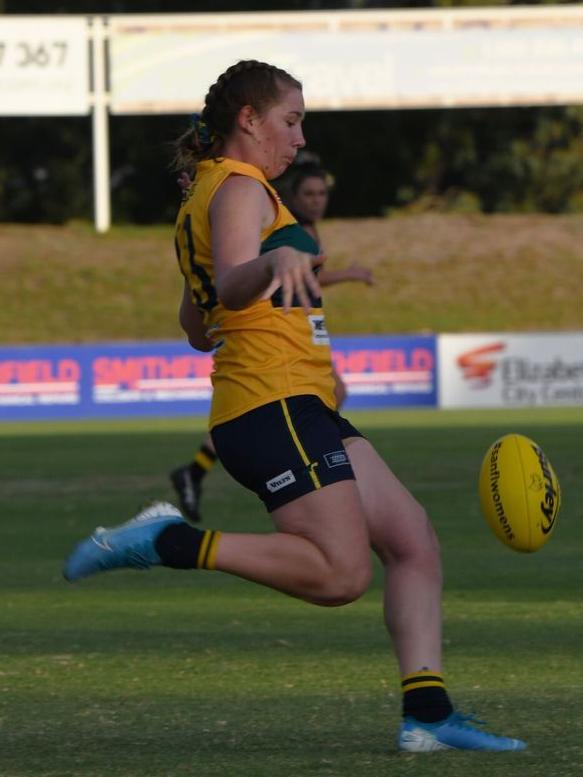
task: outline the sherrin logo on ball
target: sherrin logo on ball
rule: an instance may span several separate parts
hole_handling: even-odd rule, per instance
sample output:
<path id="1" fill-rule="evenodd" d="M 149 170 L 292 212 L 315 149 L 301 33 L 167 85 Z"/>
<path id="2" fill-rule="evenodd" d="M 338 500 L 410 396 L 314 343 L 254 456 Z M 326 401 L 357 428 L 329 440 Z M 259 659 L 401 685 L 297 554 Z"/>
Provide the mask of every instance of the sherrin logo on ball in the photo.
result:
<path id="1" fill-rule="evenodd" d="M 512 549 L 522 552 L 533 552 L 541 548 L 551 536 L 556 525 L 561 499 L 560 486 L 552 465 L 540 447 L 535 442 L 520 434 L 507 434 L 492 444 L 484 456 L 479 477 L 479 494 L 482 511 L 490 527 L 498 539 Z"/>

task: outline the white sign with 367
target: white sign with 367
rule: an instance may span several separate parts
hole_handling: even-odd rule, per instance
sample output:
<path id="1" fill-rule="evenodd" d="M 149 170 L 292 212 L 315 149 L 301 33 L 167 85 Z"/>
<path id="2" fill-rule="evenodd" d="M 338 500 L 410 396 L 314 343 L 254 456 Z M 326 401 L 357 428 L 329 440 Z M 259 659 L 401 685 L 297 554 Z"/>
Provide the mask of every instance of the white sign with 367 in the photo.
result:
<path id="1" fill-rule="evenodd" d="M 9 116 L 46 115 L 86 115 L 89 111 L 89 54 L 87 38 L 87 18 L 59 17 L 37 17 L 0 18 L 0 115 Z"/>

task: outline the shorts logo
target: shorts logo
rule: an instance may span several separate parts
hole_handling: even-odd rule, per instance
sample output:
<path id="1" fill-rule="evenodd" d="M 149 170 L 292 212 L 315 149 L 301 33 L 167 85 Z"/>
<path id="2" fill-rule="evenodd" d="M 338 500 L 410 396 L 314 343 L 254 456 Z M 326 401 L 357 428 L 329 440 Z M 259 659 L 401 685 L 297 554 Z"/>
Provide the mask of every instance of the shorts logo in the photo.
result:
<path id="1" fill-rule="evenodd" d="M 287 470 L 266 482 L 266 486 L 270 493 L 274 493 L 291 484 L 297 481 L 291 470 Z"/>
<path id="2" fill-rule="evenodd" d="M 323 315 L 309 315 L 308 320 L 312 329 L 312 342 L 317 345 L 330 345 L 330 340 L 326 327 L 325 320 Z"/>
<path id="3" fill-rule="evenodd" d="M 344 450 L 339 450 L 337 451 L 331 452 L 324 454 L 324 459 L 329 469 L 335 467 L 349 464 L 349 460 L 347 455 Z"/>

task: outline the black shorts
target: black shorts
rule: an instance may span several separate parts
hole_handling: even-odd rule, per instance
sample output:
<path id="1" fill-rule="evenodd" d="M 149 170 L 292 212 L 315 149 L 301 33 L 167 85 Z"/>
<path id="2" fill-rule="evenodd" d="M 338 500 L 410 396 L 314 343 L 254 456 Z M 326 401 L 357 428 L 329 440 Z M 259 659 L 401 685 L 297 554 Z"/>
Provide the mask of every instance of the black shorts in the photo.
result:
<path id="1" fill-rule="evenodd" d="M 344 480 L 354 479 L 354 474 L 342 441 L 349 437 L 363 437 L 361 433 L 335 411 L 329 409 L 317 396 L 301 395 L 269 403 L 213 428 L 211 434 L 218 457 L 229 474 L 240 483 L 257 494 L 269 512 L 321 487 Z"/>

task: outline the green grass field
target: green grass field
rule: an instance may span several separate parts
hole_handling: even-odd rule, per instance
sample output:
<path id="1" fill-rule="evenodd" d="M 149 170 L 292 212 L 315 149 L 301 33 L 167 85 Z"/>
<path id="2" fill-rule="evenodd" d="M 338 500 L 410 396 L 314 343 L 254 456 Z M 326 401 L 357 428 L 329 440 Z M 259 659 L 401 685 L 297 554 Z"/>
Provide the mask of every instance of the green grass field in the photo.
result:
<path id="1" fill-rule="evenodd" d="M 528 739 L 531 748 L 524 754 L 399 755 L 393 746 L 400 705 L 396 667 L 382 623 L 379 574 L 365 598 L 343 609 L 319 609 L 218 573 L 116 572 L 69 587 L 61 578 L 60 565 L 74 542 L 98 524 L 119 522 L 150 497 L 171 497 L 166 471 L 189 456 L 202 437 L 202 422 L 187 419 L 100 424 L 4 425 L 0 432 L 1 574 L 0 773 L 3 777 L 244 777 L 372 776 L 531 777 L 580 775 L 583 770 L 583 602 L 583 476 L 583 409 L 521 411 L 352 413 L 351 418 L 368 434 L 394 469 L 428 508 L 442 541 L 446 579 L 444 599 L 446 671 L 451 693 L 461 709 L 477 711 L 494 730 Z M 495 437 L 510 430 L 529 434 L 545 448 L 562 481 L 564 503 L 556 534 L 547 547 L 530 557 L 511 552 L 491 535 L 479 513 L 476 482 L 481 456 Z M 267 531 L 271 525 L 254 496 L 244 492 L 217 466 L 208 478 L 203 507 L 208 526 Z"/>

